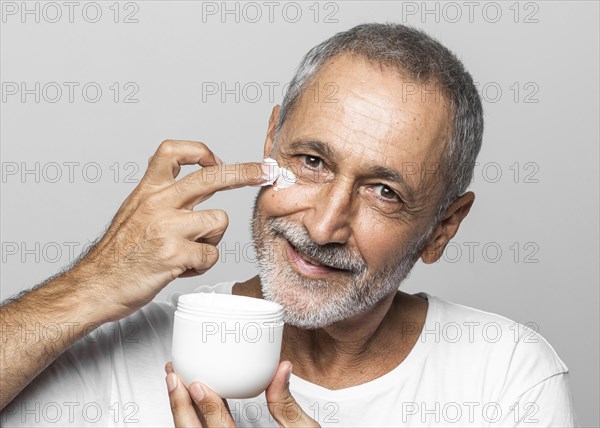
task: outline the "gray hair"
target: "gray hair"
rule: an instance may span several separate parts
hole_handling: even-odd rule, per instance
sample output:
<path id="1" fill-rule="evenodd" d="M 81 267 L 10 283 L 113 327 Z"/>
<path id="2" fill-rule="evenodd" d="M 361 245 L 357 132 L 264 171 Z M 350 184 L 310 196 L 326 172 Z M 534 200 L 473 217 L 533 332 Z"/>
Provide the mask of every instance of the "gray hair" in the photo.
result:
<path id="1" fill-rule="evenodd" d="M 344 32 L 338 33 L 313 48 L 304 56 L 295 73 L 283 99 L 275 132 L 276 137 L 307 85 L 326 61 L 339 54 L 347 53 L 361 57 L 378 64 L 392 67 L 420 83 L 434 83 L 442 92 L 449 102 L 452 116 L 451 135 L 441 159 L 440 170 L 445 186 L 432 227 L 440 220 L 446 210 L 456 198 L 465 192 L 471 181 L 476 158 L 481 146 L 483 131 L 483 113 L 481 101 L 476 87 L 471 76 L 457 57 L 439 42 L 420 30 L 399 24 L 390 24 L 371 23 L 359 25 Z"/>

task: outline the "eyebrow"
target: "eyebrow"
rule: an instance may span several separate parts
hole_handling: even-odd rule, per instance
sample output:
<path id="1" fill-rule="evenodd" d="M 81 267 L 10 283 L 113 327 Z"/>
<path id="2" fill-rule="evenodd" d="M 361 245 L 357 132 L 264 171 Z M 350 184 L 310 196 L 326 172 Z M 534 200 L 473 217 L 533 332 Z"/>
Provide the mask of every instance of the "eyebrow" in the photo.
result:
<path id="1" fill-rule="evenodd" d="M 335 159 L 336 155 L 334 151 L 326 144 L 320 141 L 316 140 L 301 140 L 290 143 L 290 148 L 295 151 L 306 149 L 311 150 L 315 152 L 320 155 L 329 159 Z"/>
<path id="2" fill-rule="evenodd" d="M 403 189 L 407 193 L 407 197 L 411 200 L 414 200 L 415 192 L 413 188 L 408 184 L 404 178 L 401 173 L 394 169 L 378 165 L 376 165 L 368 168 L 369 175 L 375 177 L 384 179 L 395 183 Z"/>
<path id="3" fill-rule="evenodd" d="M 379 178 L 395 183 L 402 188 L 410 200 L 414 200 L 416 192 L 407 182 L 404 177 L 399 171 L 380 165 L 372 165 L 367 170 L 367 174 L 372 177 Z M 301 140 L 292 142 L 289 147 L 294 151 L 305 150 L 311 150 L 324 157 L 332 161 L 337 160 L 336 152 L 328 145 L 318 140 Z"/>

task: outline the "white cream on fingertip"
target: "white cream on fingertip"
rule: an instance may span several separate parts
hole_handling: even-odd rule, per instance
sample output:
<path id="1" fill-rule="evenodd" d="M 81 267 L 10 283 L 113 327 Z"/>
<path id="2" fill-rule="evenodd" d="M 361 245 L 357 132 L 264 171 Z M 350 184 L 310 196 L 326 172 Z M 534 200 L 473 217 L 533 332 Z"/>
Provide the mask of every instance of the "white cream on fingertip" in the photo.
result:
<path id="1" fill-rule="evenodd" d="M 273 185 L 278 178 L 280 174 L 280 169 L 276 161 L 270 158 L 267 158 L 262 161 L 263 176 L 267 178 L 266 182 L 260 185 L 263 186 Z"/>
<path id="2" fill-rule="evenodd" d="M 262 184 L 262 186 L 273 185 L 275 190 L 288 188 L 295 184 L 296 180 L 295 174 L 291 171 L 278 165 L 277 161 L 271 158 L 267 158 L 263 160 L 263 173 L 268 177 L 268 181 Z"/>

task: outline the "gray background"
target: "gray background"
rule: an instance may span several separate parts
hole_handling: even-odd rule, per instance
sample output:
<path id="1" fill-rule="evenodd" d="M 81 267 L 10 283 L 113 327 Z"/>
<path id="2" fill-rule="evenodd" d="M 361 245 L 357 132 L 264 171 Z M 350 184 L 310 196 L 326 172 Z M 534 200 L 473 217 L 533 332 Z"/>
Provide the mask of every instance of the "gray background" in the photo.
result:
<path id="1" fill-rule="evenodd" d="M 233 13 L 222 16 L 222 3 L 138 1 L 111 6 L 114 2 L 78 3 L 70 20 L 68 8 L 29 1 L 26 7 L 39 9 L 39 23 L 35 14 L 21 15 L 21 2 L 3 2 L 1 53 L 2 256 L 1 299 L 32 286 L 63 267 L 105 228 L 121 203 L 143 173 L 147 158 L 165 138 L 195 139 L 204 141 L 227 162 L 260 160 L 269 111 L 282 97 L 282 90 L 302 55 L 312 46 L 333 34 L 362 22 L 390 20 L 415 25 L 430 32 L 460 56 L 479 84 L 484 98 L 486 133 L 472 187 L 477 197 L 474 207 L 441 261 L 433 265 L 418 264 L 403 288 L 410 292 L 423 291 L 532 325 L 547 339 L 570 369 L 579 421 L 585 426 L 598 426 L 599 296 L 598 255 L 598 116 L 598 2 L 477 2 L 471 11 L 466 3 L 366 2 L 276 3 L 271 17 L 266 3 L 227 3 Z M 158 298 L 173 290 L 189 290 L 202 283 L 247 278 L 255 273 L 249 242 L 249 214 L 256 189 L 242 189 L 216 195 L 202 206 L 227 209 L 231 223 L 222 245 L 220 262 L 201 278 L 174 281 Z M 222 99 L 220 83 L 232 91 Z M 23 101 L 20 89 L 32 89 Z M 220 88 L 214 96 L 206 89 Z M 95 101 L 98 86 L 103 94 Z M 69 100 L 68 86 L 75 88 Z"/>

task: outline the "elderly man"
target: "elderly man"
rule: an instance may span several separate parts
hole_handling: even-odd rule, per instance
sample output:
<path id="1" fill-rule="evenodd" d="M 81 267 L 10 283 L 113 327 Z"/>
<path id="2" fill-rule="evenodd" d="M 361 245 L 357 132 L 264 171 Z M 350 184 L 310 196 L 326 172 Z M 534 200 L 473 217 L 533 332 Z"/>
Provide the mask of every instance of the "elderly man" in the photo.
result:
<path id="1" fill-rule="evenodd" d="M 262 186 L 255 203 L 252 230 L 258 258 L 259 275 L 244 282 L 229 282 L 199 289 L 273 300 L 284 307 L 286 321 L 280 366 L 265 393 L 253 399 L 224 401 L 199 380 L 186 388 L 169 364 L 174 302 L 157 303 L 150 300 L 174 278 L 202 274 L 217 261 L 216 247 L 228 225 L 227 215 L 220 210 L 192 211 L 194 207 L 218 191 L 249 185 L 262 185 L 268 180 L 262 163 L 226 165 L 201 142 L 164 141 L 150 161 L 143 179 L 118 212 L 106 234 L 72 268 L 2 306 L 2 420 L 4 425 L 106 425 L 249 426 L 429 426 L 433 425 L 512 426 L 573 426 L 574 420 L 567 368 L 544 339 L 525 327 L 500 316 L 457 305 L 424 293 L 412 295 L 397 290 L 417 260 L 436 262 L 470 210 L 475 194 L 466 192 L 483 135 L 482 105 L 470 75 L 452 53 L 422 32 L 401 25 L 366 24 L 341 32 L 312 49 L 304 58 L 280 107 L 272 109 L 263 153 L 297 175 L 295 185 L 284 189 Z M 70 328 L 54 335 L 21 334 L 49 324 Z M 176 181 L 181 165 L 199 164 L 202 168 Z M 103 323 L 92 337 L 86 334 Z M 163 390 L 165 362 L 167 391 Z"/>

